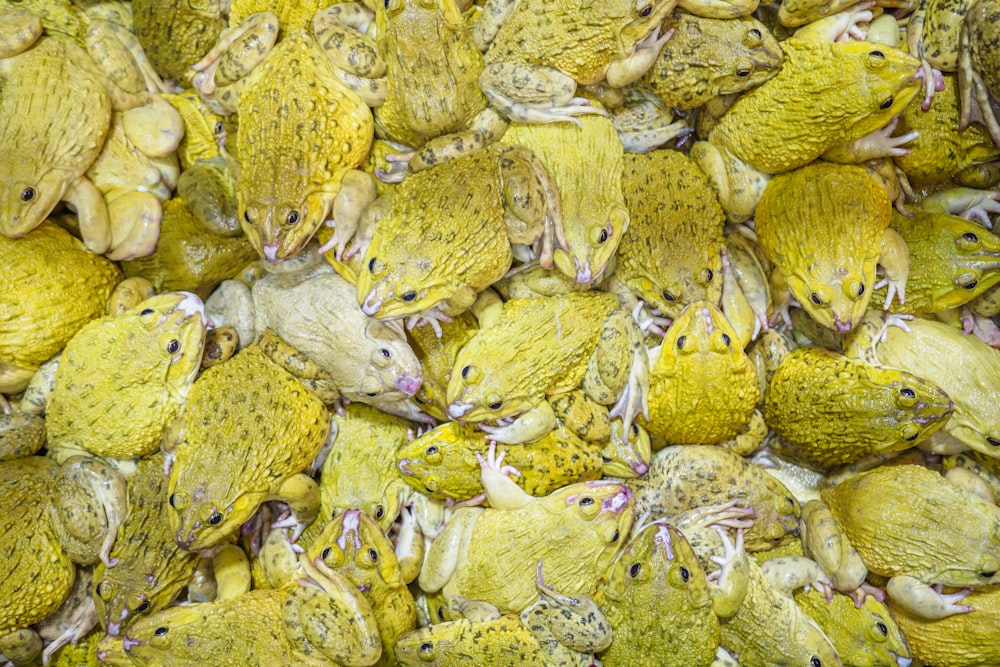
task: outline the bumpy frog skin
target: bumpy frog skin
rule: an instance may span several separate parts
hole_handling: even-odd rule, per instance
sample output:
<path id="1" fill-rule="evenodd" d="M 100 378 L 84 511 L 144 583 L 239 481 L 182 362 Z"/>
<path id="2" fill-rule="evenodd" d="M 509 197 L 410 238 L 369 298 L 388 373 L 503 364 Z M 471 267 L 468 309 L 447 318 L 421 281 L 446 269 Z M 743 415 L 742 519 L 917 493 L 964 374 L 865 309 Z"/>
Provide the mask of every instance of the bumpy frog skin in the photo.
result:
<path id="1" fill-rule="evenodd" d="M 845 353 L 849 356 L 863 358 L 867 361 L 906 371 L 937 385 L 948 394 L 954 404 L 954 412 L 942 430 L 968 447 L 992 457 L 1000 455 L 1000 418 L 996 412 L 995 398 L 1000 388 L 1000 351 L 988 346 L 974 336 L 968 336 L 944 323 L 918 318 L 901 322 L 908 330 L 885 324 L 881 313 L 869 313 L 859 328 L 845 342 Z"/>
<path id="2" fill-rule="evenodd" d="M 961 126 L 966 128 L 973 119 L 981 119 L 988 129 L 995 144 L 1000 146 L 1000 124 L 993 106 L 1000 91 L 1000 79 L 995 72 L 997 63 L 996 49 L 1000 38 L 997 28 L 998 16 L 996 4 L 981 0 L 970 4 L 961 26 L 959 46 L 960 50 L 958 63 L 962 111 Z"/>
<path id="3" fill-rule="evenodd" d="M 640 77 L 650 66 L 669 35 L 659 36 L 659 26 L 676 4 L 671 0 L 602 0 L 596 3 L 575 1 L 555 4 L 539 0 L 518 1 L 511 10 L 494 12 L 482 19 L 482 32 L 491 43 L 485 57 L 486 66 L 480 78 L 483 91 L 495 107 L 514 121 L 547 123 L 585 114 L 602 113 L 574 96 L 577 84 L 595 84 L 605 79 L 613 86 L 620 87 Z"/>
<path id="4" fill-rule="evenodd" d="M 408 337 L 411 347 L 421 366 L 422 382 L 412 400 L 426 413 L 441 421 L 448 421 L 447 410 L 447 386 L 458 352 L 475 334 L 478 329 L 478 322 L 471 312 L 467 312 L 440 324 L 440 336 L 430 327 L 415 327 L 408 332 Z"/>
<path id="5" fill-rule="evenodd" d="M 490 508 L 463 507 L 456 510 L 429 548 L 419 578 L 420 588 L 429 593 L 440 591 L 447 597 L 454 595 L 487 602 L 506 612 L 520 612 L 537 600 L 539 595 L 534 584 L 536 563 L 543 560 L 546 581 L 554 588 L 569 595 L 592 594 L 598 574 L 606 569 L 624 542 L 633 520 L 632 496 L 625 484 L 603 481 L 595 481 L 569 485 L 543 498 L 530 497 L 501 472 L 491 448 L 490 457 L 481 461 L 483 482 Z M 511 561 L 497 560 L 495 544 L 523 556 Z"/>
<path id="6" fill-rule="evenodd" d="M 73 335 L 88 322 L 103 315 L 106 303 L 116 285 L 121 279 L 121 273 L 114 264 L 102 257 L 89 253 L 81 242 L 50 221 L 44 223 L 20 239 L 0 238 L 0 266 L 3 272 L 2 281 L 8 286 L 10 298 L 4 299 L 0 308 L 0 318 L 6 323 L 0 339 L 0 392 L 15 393 L 23 390 L 39 366 L 62 350 Z"/>
<path id="7" fill-rule="evenodd" d="M 674 29 L 674 34 L 661 50 L 656 61 L 642 79 L 671 109 L 690 109 L 700 106 L 715 96 L 740 93 L 760 85 L 777 74 L 782 64 L 782 51 L 772 34 L 761 22 L 748 15 L 737 19 L 709 18 L 676 11 L 663 23 L 663 30 Z"/>
<path id="8" fill-rule="evenodd" d="M 258 346 L 250 346 L 225 363 L 206 369 L 192 388 L 183 412 L 168 434 L 165 449 L 173 454 L 168 493 L 171 526 L 178 544 L 190 551 L 206 549 L 230 537 L 266 501 L 287 495 L 300 472 L 305 469 L 321 449 L 329 429 L 329 420 L 323 403 L 291 375 L 268 360 Z M 298 521 L 314 519 L 314 516 L 297 516 Z"/>
<path id="9" fill-rule="evenodd" d="M 917 94 L 921 83 L 915 79 L 920 63 L 905 52 L 888 46 L 864 42 L 832 41 L 852 18 L 838 15 L 809 25 L 781 44 L 785 59 L 779 75 L 742 95 L 712 130 L 707 141 L 692 146 L 692 157 L 708 174 L 730 219 L 737 222 L 749 218 L 769 175 L 781 173 L 806 165 L 823 155 L 841 162 L 858 162 L 890 153 L 881 140 L 858 141 L 886 125 Z M 808 99 L 809 112 L 804 114 L 802 106 Z"/>
<path id="10" fill-rule="evenodd" d="M 625 205 L 620 178 L 623 156 L 622 143 L 611 121 L 603 117 L 590 116 L 579 120 L 579 126 L 565 123 L 549 125 L 511 124 L 504 136 L 504 141 L 528 147 L 541 161 L 558 187 L 562 213 L 555 225 L 555 233 L 558 244 L 554 257 L 556 265 L 562 273 L 580 283 L 592 283 L 600 278 L 614 255 L 629 224 L 629 212 Z M 531 3 L 518 3 L 517 11 Z"/>
<path id="11" fill-rule="evenodd" d="M 707 667 L 713 663 L 719 642 L 719 621 L 713 610 L 706 576 L 686 539 L 677 529 L 667 523 L 657 522 L 646 526 L 631 539 L 604 576 L 604 585 L 594 597 L 610 620 L 614 632 L 611 646 L 600 657 L 606 667 L 624 666 L 683 665 Z"/>
<path id="12" fill-rule="evenodd" d="M 513 261 L 512 243 L 530 245 L 545 237 L 541 245 L 551 248 L 553 231 L 560 220 L 558 191 L 538 159 L 525 148 L 495 144 L 411 174 L 389 194 L 389 204 L 372 204 L 385 207 L 363 257 L 357 283 L 359 304 L 365 314 L 383 320 L 435 312 L 456 316 L 474 303 L 477 294 L 504 276 Z M 456 256 L 453 249 L 463 247 L 465 255 Z"/>
<path id="13" fill-rule="evenodd" d="M 206 662 L 221 666 L 244 666 L 264 667 L 270 665 L 305 664 L 327 667 L 350 664 L 364 667 L 376 664 L 381 652 L 377 628 L 370 605 L 352 583 L 336 572 L 321 571 L 310 564 L 306 576 L 295 585 L 279 589 L 254 590 L 237 597 L 209 603 L 170 607 L 131 625 L 128 638 L 123 641 L 108 637 L 100 643 L 98 658 L 106 664 L 124 667 L 131 665 L 157 665 L 175 667 Z"/>
<path id="14" fill-rule="evenodd" d="M 201 363 L 206 325 L 203 302 L 193 294 L 180 292 L 162 295 L 148 299 L 126 313 L 94 320 L 69 341 L 61 358 L 47 412 L 50 447 L 82 448 L 100 456 L 126 458 L 146 455 L 158 446 L 165 430 L 183 405 Z M 127 403 L 120 399 L 124 390 L 132 397 Z"/>
<path id="15" fill-rule="evenodd" d="M 877 367 L 830 352 L 814 348 L 801 348 L 790 353 L 782 360 L 769 385 L 765 414 L 767 424 L 792 445 L 790 459 L 821 468 L 851 463 L 866 455 L 899 451 L 915 445 L 943 426 L 954 411 L 951 400 L 939 387 L 909 373 Z"/>
<path id="16" fill-rule="evenodd" d="M 651 434 L 665 439 L 668 443 L 713 444 L 737 435 L 750 421 L 758 396 L 756 372 L 739 343 L 736 333 L 720 310 L 704 300 L 690 303 L 669 328 L 658 353 L 652 351 L 648 421 L 640 420 Z"/>
<path id="17" fill-rule="evenodd" d="M 688 158 L 678 151 L 662 150 L 645 155 L 625 153 L 622 186 L 631 221 L 618 249 L 615 276 L 647 303 L 671 318 L 676 318 L 688 303 L 703 299 L 717 305 L 722 294 L 721 251 L 724 244 L 723 232 L 724 214 L 703 172 Z"/>
<path id="18" fill-rule="evenodd" d="M 215 43 L 225 24 L 218 0 L 199 3 L 160 3 L 153 0 L 140 0 L 132 5 L 135 32 L 152 64 L 160 75 L 181 85 L 189 85 L 195 72 L 189 67 L 199 60 Z"/>
<path id="19" fill-rule="evenodd" d="M 839 525 L 871 571 L 886 577 L 906 576 L 928 583 L 939 583 L 951 586 L 982 586 L 996 584 L 1000 577 L 1000 509 L 939 475 L 920 466 L 901 465 L 876 468 L 822 491 L 822 498 L 829 506 Z M 879 508 L 875 515 L 868 510 L 873 506 Z"/>
<path id="20" fill-rule="evenodd" d="M 909 217 L 893 212 L 891 226 L 905 241 L 909 252 L 912 269 L 907 280 L 907 298 L 905 304 L 893 303 L 888 310 L 899 313 L 923 314 L 934 313 L 964 305 L 1000 282 L 1000 238 L 975 223 L 947 213 L 917 211 Z M 882 291 L 876 291 L 874 299 L 881 302 Z"/>
<path id="21" fill-rule="evenodd" d="M 876 264 L 881 264 L 890 282 L 887 300 L 891 301 L 897 292 L 903 301 L 909 263 L 905 244 L 895 231 L 887 229 L 892 216 L 892 204 L 887 193 L 859 167 L 818 162 L 770 179 L 757 207 L 755 228 L 761 247 L 770 261 L 774 262 L 792 294 L 811 317 L 824 326 L 840 333 L 847 333 L 860 321 L 874 293 Z M 808 224 L 815 217 L 824 224 Z"/>
<path id="22" fill-rule="evenodd" d="M 644 477 L 627 481 L 636 498 L 636 514 L 640 516 L 649 511 L 654 519 L 672 517 L 688 510 L 734 501 L 741 506 L 753 508 L 755 517 L 754 525 L 744 532 L 746 551 L 764 551 L 788 542 L 799 533 L 798 518 L 800 510 L 797 500 L 784 485 L 747 460 L 721 447 L 685 445 L 663 448 L 652 456 L 648 473 Z M 708 483 L 707 479 L 724 480 L 722 484 Z"/>

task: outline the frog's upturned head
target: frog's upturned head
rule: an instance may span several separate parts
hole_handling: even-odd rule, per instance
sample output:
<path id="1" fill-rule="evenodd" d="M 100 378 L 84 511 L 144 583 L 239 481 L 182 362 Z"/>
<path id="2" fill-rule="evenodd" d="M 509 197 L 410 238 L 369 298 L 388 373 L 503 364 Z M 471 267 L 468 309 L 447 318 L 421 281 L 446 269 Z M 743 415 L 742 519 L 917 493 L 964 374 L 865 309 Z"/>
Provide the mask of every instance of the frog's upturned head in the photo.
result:
<path id="1" fill-rule="evenodd" d="M 614 255 L 629 224 L 630 218 L 627 208 L 621 203 L 611 203 L 605 215 L 586 225 L 582 230 L 582 238 L 576 239 L 574 232 L 558 234 L 561 247 L 555 250 L 554 259 L 557 267 L 564 274 L 582 284 L 589 284 L 601 278 L 608 264 Z"/>
<path id="2" fill-rule="evenodd" d="M 214 501 L 209 498 L 209 487 L 203 483 L 196 488 L 189 490 L 183 478 L 179 477 L 180 466 L 175 463 L 171 470 L 167 502 L 172 510 L 169 514 L 177 545 L 188 551 L 202 551 L 218 544 L 235 535 L 239 529 L 256 511 L 267 495 L 261 492 L 239 493 L 231 503 L 224 500 Z"/>
<path id="3" fill-rule="evenodd" d="M 299 202 L 271 201 L 262 197 L 253 199 L 238 186 L 237 195 L 239 220 L 248 239 L 261 258 L 268 263 L 275 264 L 297 255 L 313 237 L 325 219 L 329 206 L 323 193 L 312 193 Z"/>
<path id="4" fill-rule="evenodd" d="M 169 364 L 165 381 L 170 390 L 183 402 L 199 370 L 203 354 L 208 322 L 203 301 L 196 295 L 188 292 L 173 292 L 146 299 L 125 315 L 137 317 L 142 326 L 151 333 L 150 346 L 152 352 L 158 355 L 169 355 Z"/>
<path id="5" fill-rule="evenodd" d="M 364 511 L 357 509 L 349 509 L 335 516 L 324 528 L 308 551 L 309 560 L 320 559 L 330 569 L 342 572 L 364 591 L 375 587 L 404 586 L 393 547 L 382 528 Z"/>
<path id="6" fill-rule="evenodd" d="M 358 368 L 352 378 L 345 378 L 341 385 L 341 392 L 350 399 L 368 402 L 373 399 L 383 401 L 405 400 L 413 396 L 422 385 L 422 369 L 400 326 L 392 326 L 377 320 L 370 320 L 365 329 L 365 339 L 356 360 Z"/>
<path id="7" fill-rule="evenodd" d="M 885 45 L 859 41 L 835 42 L 831 47 L 835 59 L 845 58 L 858 60 L 861 79 L 850 90 L 844 89 L 844 95 L 859 96 L 864 103 L 863 112 L 859 115 L 850 132 L 850 139 L 855 140 L 883 127 L 906 107 L 922 88 L 922 80 L 915 78 L 920 69 L 920 61 L 904 51 Z"/>
<path id="8" fill-rule="evenodd" d="M 475 632 L 470 621 L 465 618 L 450 622 L 439 623 L 407 633 L 398 639 L 394 646 L 394 655 L 399 663 L 408 667 L 420 667 L 430 664 L 436 664 L 438 660 L 444 665 L 451 655 L 456 661 L 460 658 L 453 656 L 467 640 L 462 639 L 463 634 Z"/>
<path id="9" fill-rule="evenodd" d="M 448 422 L 438 426 L 421 436 L 397 448 L 397 468 L 403 475 L 407 483 L 433 498 L 444 499 L 448 496 L 441 493 L 442 481 L 442 469 L 450 458 L 445 455 L 446 450 L 463 436 L 464 427 L 456 422 Z"/>
<path id="10" fill-rule="evenodd" d="M 62 198 L 68 186 L 67 175 L 58 170 L 37 163 L 37 153 L 26 157 L 13 157 L 14 168 L 0 180 L 0 232 L 10 238 L 20 238 L 39 225 L 52 211 Z"/>
<path id="11" fill-rule="evenodd" d="M 163 664 L 161 665 L 179 664 L 186 661 L 183 658 L 170 649 L 186 645 L 190 639 L 194 639 L 193 645 L 197 645 L 196 632 L 185 631 L 189 628 L 196 628 L 204 621 L 205 605 L 193 605 L 191 606 L 175 606 L 162 610 L 154 616 L 140 619 L 122 636 L 106 635 L 99 644 L 97 655 L 102 664 L 118 666 Z"/>
<path id="12" fill-rule="evenodd" d="M 379 256 L 378 249 L 371 245 L 366 255 L 357 281 L 359 301 L 363 312 L 368 316 L 383 320 L 412 316 L 429 310 L 454 296 L 455 289 L 439 276 L 435 276 L 434 267 L 426 260 L 412 259 L 387 266 Z"/>
<path id="13" fill-rule="evenodd" d="M 635 422 L 630 425 L 631 434 L 627 441 L 623 436 L 622 430 L 623 422 L 619 417 L 611 421 L 611 436 L 601 451 L 603 462 L 604 475 L 622 478 L 636 478 L 646 474 L 649 469 L 649 463 L 651 456 L 651 445 L 648 431 Z"/>
<path id="14" fill-rule="evenodd" d="M 875 282 L 877 257 L 869 257 L 858 262 L 862 258 L 840 258 L 846 260 L 842 266 L 835 266 L 829 261 L 817 260 L 785 277 L 790 291 L 806 312 L 817 322 L 825 327 L 842 334 L 851 331 L 868 309 Z"/>
<path id="15" fill-rule="evenodd" d="M 453 419 L 473 423 L 515 416 L 532 408 L 543 398 L 516 394 L 516 387 L 510 385 L 503 370 L 503 364 L 495 364 L 484 360 L 476 361 L 473 354 L 466 354 L 473 340 L 459 354 L 449 382 L 447 394 L 448 414 Z"/>
<path id="16" fill-rule="evenodd" d="M 738 337 L 722 311 L 708 302 L 703 300 L 690 303 L 674 321 L 665 336 L 661 356 L 667 355 L 677 359 L 677 363 L 681 363 L 685 357 L 717 355 L 738 359 L 745 358 L 745 353 L 736 343 Z"/>
<path id="17" fill-rule="evenodd" d="M 631 52 L 639 42 L 644 40 L 660 27 L 666 17 L 674 8 L 676 3 L 670 0 L 615 0 L 610 4 L 621 8 L 628 7 L 631 11 L 630 21 L 622 27 L 620 34 L 621 42 L 627 51 Z"/>

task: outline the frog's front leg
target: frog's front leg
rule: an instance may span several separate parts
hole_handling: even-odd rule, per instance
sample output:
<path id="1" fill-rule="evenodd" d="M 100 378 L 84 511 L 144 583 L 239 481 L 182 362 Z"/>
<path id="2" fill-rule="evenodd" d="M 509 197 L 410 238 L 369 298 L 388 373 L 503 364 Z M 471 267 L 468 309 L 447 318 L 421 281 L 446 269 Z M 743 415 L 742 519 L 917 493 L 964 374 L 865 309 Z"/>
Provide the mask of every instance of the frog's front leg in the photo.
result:
<path id="1" fill-rule="evenodd" d="M 190 67 L 199 73 L 193 78 L 193 85 L 204 99 L 211 99 L 217 88 L 230 86 L 239 80 L 244 79 L 251 70 L 262 62 L 275 43 L 279 29 L 278 17 L 273 12 L 260 12 L 251 15 L 239 25 L 224 30 L 215 46 L 198 62 Z M 232 108 L 226 107 L 230 113 L 235 113 L 235 99 Z"/>
<path id="2" fill-rule="evenodd" d="M 873 131 L 852 142 L 831 148 L 822 157 L 830 161 L 848 164 L 860 163 L 875 159 L 908 155 L 912 152 L 903 146 L 919 136 L 919 132 L 913 131 L 898 137 L 891 136 L 899 122 L 899 116 L 895 115 L 890 122 L 883 127 Z"/>
<path id="3" fill-rule="evenodd" d="M 477 458 L 480 464 L 480 475 L 486 498 L 492 507 L 499 509 L 516 510 L 531 504 L 536 501 L 511 479 L 511 475 L 520 477 L 520 472 L 511 466 L 502 464 L 506 452 L 501 452 L 498 457 L 496 444 L 491 441 L 486 458 L 477 453 Z"/>
<path id="4" fill-rule="evenodd" d="M 554 238 L 557 230 L 562 224 L 561 201 L 558 190 L 548 171 L 534 153 L 525 147 L 513 146 L 503 151 L 501 165 L 504 182 L 504 219 L 511 244 L 536 244 L 539 263 L 542 267 L 550 269 L 554 267 Z"/>
<path id="5" fill-rule="evenodd" d="M 957 604 L 970 593 L 971 589 L 967 588 L 951 594 L 945 594 L 941 592 L 940 587 L 935 588 L 913 577 L 907 576 L 896 576 L 891 578 L 886 586 L 886 591 L 889 597 L 897 604 L 915 616 L 928 619 L 941 619 L 952 615 L 974 611 L 974 607 Z"/>
<path id="6" fill-rule="evenodd" d="M 793 591 L 801 587 L 812 586 L 824 593 L 828 601 L 832 600 L 833 590 L 832 583 L 816 562 L 809 558 L 794 556 L 775 558 L 767 561 L 761 565 L 761 569 L 767 581 L 774 589 L 790 596 Z"/>
<path id="7" fill-rule="evenodd" d="M 650 374 L 650 364 L 643 333 L 630 314 L 622 308 L 614 312 L 604 324 L 598 345 L 588 364 L 588 372 L 580 389 L 599 402 L 604 403 L 595 392 L 595 382 L 587 382 L 594 379 L 592 371 L 598 375 L 604 387 L 611 390 L 609 398 L 613 399 L 617 392 L 618 396 L 609 413 L 609 417 L 622 417 L 626 441 L 629 436 L 631 424 L 637 414 L 641 413 L 648 419 L 649 412 L 648 401 Z"/>
<path id="8" fill-rule="evenodd" d="M 611 87 L 621 87 L 631 83 L 646 73 L 657 59 L 662 48 L 674 33 L 673 27 L 661 36 L 660 31 L 660 25 L 656 25 L 650 34 L 644 39 L 636 44 L 634 51 L 627 57 L 610 62 L 606 72 L 606 80 Z"/>
<path id="9" fill-rule="evenodd" d="M 290 477 L 281 484 L 276 494 L 276 498 L 286 504 L 288 508 L 288 516 L 280 519 L 272 524 L 272 528 L 292 528 L 291 542 L 294 543 L 306 528 L 319 516 L 320 508 L 319 488 L 317 482 L 307 475 L 300 473 Z"/>
<path id="10" fill-rule="evenodd" d="M 397 534 L 395 552 L 403 581 L 408 584 L 416 580 L 419 575 L 425 552 L 425 542 L 424 535 L 417 520 L 414 509 L 405 505 L 401 509 L 400 516 L 401 524 Z"/>
<path id="11" fill-rule="evenodd" d="M 575 116 L 589 114 L 608 116 L 607 111 L 592 106 L 586 98 L 574 97 L 578 83 L 571 77 L 554 68 L 543 66 L 537 67 L 518 62 L 509 61 L 492 63 L 486 66 L 480 75 L 480 87 L 491 103 L 505 116 L 512 121 L 528 123 L 548 123 L 565 121 L 580 125 Z"/>
<path id="12" fill-rule="evenodd" d="M 633 85 L 624 90 L 625 97 L 624 104 L 611 112 L 611 119 L 626 152 L 647 153 L 674 139 L 686 136 L 694 131 L 685 117 L 673 122 L 673 111 L 666 106 L 661 99 L 645 86 Z"/>
<path id="13" fill-rule="evenodd" d="M 861 590 L 868 572 L 867 567 L 837 524 L 828 506 L 820 500 L 811 500 L 802 506 L 800 521 L 802 542 L 805 555 L 815 560 L 830 578 L 834 588 L 840 592 L 853 593 L 856 601 L 859 593 L 863 604 L 865 591 Z"/>
<path id="14" fill-rule="evenodd" d="M 556 428 L 557 421 L 552 407 L 546 400 L 542 400 L 537 406 L 524 412 L 511 422 L 503 425 L 495 426 L 480 424 L 480 428 L 487 433 L 490 440 L 510 444 L 520 444 L 534 442 Z"/>
<path id="15" fill-rule="evenodd" d="M 376 200 L 377 193 L 374 181 L 368 174 L 359 170 L 353 169 L 346 172 L 341 182 L 340 189 L 334 200 L 332 208 L 332 218 L 323 224 L 335 227 L 334 236 L 319 249 L 321 253 L 335 248 L 334 256 L 339 261 L 345 261 L 356 254 L 362 253 L 362 239 L 358 239 L 359 243 L 351 243 L 358 231 L 361 220 L 366 208 Z"/>
<path id="16" fill-rule="evenodd" d="M 378 49 L 374 41 L 367 34 L 374 23 L 374 15 L 363 5 L 353 2 L 337 3 L 319 12 L 313 18 L 313 32 L 320 47 L 326 55 L 331 67 L 341 80 L 372 108 L 383 105 L 387 97 L 386 64 L 378 54 Z"/>
<path id="17" fill-rule="evenodd" d="M 754 168 L 707 141 L 698 141 L 692 147 L 690 156 L 707 175 L 712 186 L 716 191 L 728 219 L 732 222 L 744 222 L 751 217 L 771 176 Z"/>
<path id="18" fill-rule="evenodd" d="M 735 544 L 729 537 L 726 529 L 717 524 L 715 528 L 723 545 L 723 555 L 710 555 L 710 560 L 721 568 L 708 574 L 708 578 L 714 613 L 721 618 L 730 618 L 736 613 L 746 597 L 750 575 L 748 558 L 744 546 L 743 527 L 737 527 Z"/>
<path id="19" fill-rule="evenodd" d="M 888 286 L 884 308 L 888 310 L 894 297 L 897 296 L 900 304 L 904 303 L 905 297 L 905 289 L 909 271 L 909 253 L 904 239 L 893 228 L 886 228 L 880 242 L 880 254 L 877 262 L 882 269 L 883 280 L 875 284 L 872 288 L 877 289 L 884 285 Z"/>
<path id="20" fill-rule="evenodd" d="M 421 568 L 418 580 L 419 587 L 426 592 L 433 593 L 443 588 L 449 581 L 457 568 L 459 560 L 465 554 L 478 518 L 485 510 L 478 507 L 462 507 L 456 511 L 445 524 L 444 528 L 431 543 Z"/>
<path id="21" fill-rule="evenodd" d="M 989 215 L 1000 213 L 1000 191 L 969 188 L 952 188 L 935 193 L 924 198 L 920 204 L 921 210 L 929 212 L 939 212 L 957 216 L 979 223 L 988 229 L 992 229 L 992 222 Z"/>

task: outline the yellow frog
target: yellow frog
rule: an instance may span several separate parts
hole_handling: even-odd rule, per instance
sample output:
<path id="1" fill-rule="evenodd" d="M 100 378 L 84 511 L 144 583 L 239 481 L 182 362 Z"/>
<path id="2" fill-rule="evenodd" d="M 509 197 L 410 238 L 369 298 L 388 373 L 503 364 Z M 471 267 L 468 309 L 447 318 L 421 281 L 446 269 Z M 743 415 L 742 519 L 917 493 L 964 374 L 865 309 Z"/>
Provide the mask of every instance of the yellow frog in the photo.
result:
<path id="1" fill-rule="evenodd" d="M 997 60 L 995 47 L 999 37 L 996 25 L 998 17 L 996 5 L 988 0 L 978 0 L 970 4 L 962 22 L 959 43 L 959 58 L 958 62 L 962 110 L 961 127 L 966 128 L 974 118 L 980 119 L 987 128 L 995 144 L 1000 147 L 1000 125 L 994 107 L 1000 88 L 1000 81 L 996 73 Z"/>
<path id="2" fill-rule="evenodd" d="M 627 427 L 643 404 L 647 388 L 646 350 L 639 329 L 627 312 L 619 308 L 615 296 L 599 293 L 575 293 L 564 296 L 512 299 L 505 303 L 497 320 L 477 333 L 459 352 L 448 386 L 448 414 L 454 419 L 477 422 L 515 417 L 514 422 L 498 427 L 485 427 L 491 438 L 501 442 L 516 443 L 534 440 L 551 430 L 555 423 L 555 415 L 546 398 L 581 388 L 590 400 L 605 405 L 616 403 L 611 415 L 622 414 Z M 524 349 L 531 349 L 533 354 L 523 354 Z"/>
<path id="3" fill-rule="evenodd" d="M 161 3 L 154 0 L 140 0 L 132 4 L 132 10 L 135 33 L 154 67 L 161 76 L 183 86 L 189 85 L 196 72 L 190 68 L 214 45 L 225 25 L 220 4 L 217 0 L 200 3 Z"/>
<path id="4" fill-rule="evenodd" d="M 115 265 L 103 257 L 87 252 L 84 244 L 51 221 L 46 221 L 23 237 L 15 240 L 0 236 L 0 265 L 10 298 L 0 302 L 0 317 L 6 324 L 0 338 L 0 393 L 15 393 L 23 390 L 40 365 L 61 351 L 67 342 L 88 322 L 104 314 L 106 303 L 123 275 Z"/>
<path id="5" fill-rule="evenodd" d="M 178 545 L 190 551 L 204 550 L 230 538 L 268 499 L 287 499 L 297 523 L 310 523 L 319 509 L 314 485 L 303 485 L 302 473 L 321 449 L 329 428 L 329 418 L 322 402 L 291 375 L 269 360 L 257 345 L 250 346 L 224 363 L 207 369 L 192 386 L 184 411 L 171 428 L 164 445 L 170 464 L 168 496 L 170 523 Z"/>
<path id="6" fill-rule="evenodd" d="M 640 77 L 651 65 L 671 33 L 659 36 L 660 24 L 676 4 L 673 0 L 602 0 L 596 3 L 588 2 L 550 3 L 543 0 L 517 2 L 512 9 L 484 16 L 481 21 L 482 49 L 489 45 L 480 81 L 483 91 L 495 107 L 512 120 L 522 122 L 550 122 L 573 118 L 578 115 L 604 113 L 574 95 L 578 84 L 596 84 L 605 79 L 613 86 L 622 86 Z"/>
<path id="7" fill-rule="evenodd" d="M 207 326 L 203 302 L 192 293 L 176 292 L 150 298 L 124 313 L 94 320 L 78 332 L 68 343 L 60 359 L 51 396 L 46 410 L 50 450 L 84 450 L 100 456 L 127 458 L 143 456 L 154 450 L 183 404 L 200 368 Z"/>
<path id="8" fill-rule="evenodd" d="M 915 97 L 921 84 L 916 78 L 920 63 L 910 55 L 886 45 L 865 42 L 833 41 L 860 17 L 853 9 L 801 27 L 794 37 L 781 43 L 785 58 L 779 75 L 742 95 L 715 126 L 706 141 L 694 144 L 691 155 L 708 175 L 730 220 L 743 221 L 751 216 L 769 175 L 781 173 L 806 165 L 821 156 L 841 162 L 856 162 L 900 152 L 896 147 L 908 141 L 913 135 L 890 139 L 878 132 Z M 800 107 L 808 99 L 808 114 Z"/>

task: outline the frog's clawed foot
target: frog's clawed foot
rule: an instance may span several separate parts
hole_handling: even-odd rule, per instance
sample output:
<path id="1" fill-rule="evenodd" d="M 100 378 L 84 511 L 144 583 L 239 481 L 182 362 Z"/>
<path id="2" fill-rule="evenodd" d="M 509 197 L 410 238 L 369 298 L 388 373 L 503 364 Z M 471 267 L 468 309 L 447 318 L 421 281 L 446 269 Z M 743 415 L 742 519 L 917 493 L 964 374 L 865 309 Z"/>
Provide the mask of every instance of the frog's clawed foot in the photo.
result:
<path id="1" fill-rule="evenodd" d="M 924 81 L 925 95 L 921 105 L 922 111 L 928 111 L 931 106 L 935 92 L 943 91 L 945 87 L 944 78 L 942 72 L 932 67 L 925 58 L 921 58 L 921 67 L 915 76 L 916 79 Z"/>
<path id="2" fill-rule="evenodd" d="M 848 593 L 848 596 L 854 601 L 856 609 L 862 608 L 867 597 L 872 597 L 880 602 L 884 602 L 886 598 L 886 594 L 884 590 L 871 585 L 864 581 L 858 588 Z"/>
<path id="3" fill-rule="evenodd" d="M 726 530 L 721 527 L 715 526 L 723 545 L 725 555 L 719 556 L 710 556 L 710 560 L 721 567 L 707 575 L 708 580 L 723 587 L 727 577 L 737 562 L 744 554 L 744 545 L 743 528 L 737 528 L 735 543 L 730 539 Z"/>
<path id="4" fill-rule="evenodd" d="M 914 319 L 912 315 L 891 314 L 887 317 L 875 339 L 877 342 L 884 343 L 887 339 L 888 327 L 895 326 L 910 334 L 911 330 L 906 322 Z"/>
<path id="5" fill-rule="evenodd" d="M 485 458 L 479 453 L 476 455 L 482 469 L 495 471 L 507 477 L 521 477 L 520 471 L 509 465 L 503 465 L 503 461 L 506 455 L 506 451 L 502 451 L 497 455 L 497 447 L 496 442 L 491 441 L 487 454 Z"/>
<path id="6" fill-rule="evenodd" d="M 889 123 L 882 128 L 872 132 L 858 140 L 857 144 L 864 151 L 864 155 L 870 159 L 884 157 L 890 157 L 905 156 L 911 153 L 910 149 L 901 146 L 919 137 L 919 132 L 913 131 L 898 137 L 891 136 L 899 123 L 899 115 L 895 115 Z"/>

